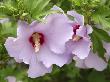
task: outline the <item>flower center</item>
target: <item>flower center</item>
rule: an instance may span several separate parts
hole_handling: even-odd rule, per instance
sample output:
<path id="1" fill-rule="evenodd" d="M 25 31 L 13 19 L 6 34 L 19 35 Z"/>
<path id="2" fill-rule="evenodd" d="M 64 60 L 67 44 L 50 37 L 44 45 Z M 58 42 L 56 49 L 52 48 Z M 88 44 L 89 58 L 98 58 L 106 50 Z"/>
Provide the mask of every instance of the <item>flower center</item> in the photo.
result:
<path id="1" fill-rule="evenodd" d="M 78 40 L 82 39 L 82 37 L 77 35 L 73 35 L 72 38 L 73 41 L 80 41 Z"/>
<path id="2" fill-rule="evenodd" d="M 42 33 L 38 33 L 36 32 L 34 33 L 33 33 L 31 37 L 30 36 L 29 41 L 35 49 L 35 52 L 38 52 L 41 46 L 44 42 L 44 35 Z"/>
<path id="3" fill-rule="evenodd" d="M 80 25 L 78 24 L 76 24 L 72 26 L 73 28 L 74 35 L 72 36 L 72 40 L 74 41 L 78 41 L 83 37 L 81 37 L 77 35 L 76 34 L 76 30 L 79 29 Z"/>

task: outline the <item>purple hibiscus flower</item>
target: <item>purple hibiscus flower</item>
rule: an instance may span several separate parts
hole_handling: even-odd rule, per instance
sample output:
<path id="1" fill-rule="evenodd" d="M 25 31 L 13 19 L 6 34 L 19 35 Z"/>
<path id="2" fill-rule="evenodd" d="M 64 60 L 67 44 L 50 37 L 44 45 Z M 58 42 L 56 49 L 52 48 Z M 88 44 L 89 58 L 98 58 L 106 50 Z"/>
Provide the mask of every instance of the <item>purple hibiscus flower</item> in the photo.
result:
<path id="1" fill-rule="evenodd" d="M 69 42 L 71 43 L 71 47 L 73 50 L 72 49 L 72 54 L 76 55 L 77 56 L 81 59 L 85 59 L 88 55 L 90 51 L 91 42 L 90 39 L 89 34 L 92 33 L 92 27 L 91 26 L 87 24 L 88 25 L 84 25 L 84 16 L 79 14 L 74 11 L 68 11 L 67 14 L 73 16 L 74 18 L 74 20 L 72 24 L 73 29 L 73 33 L 74 33 L 72 38 Z"/>
<path id="2" fill-rule="evenodd" d="M 71 26 L 73 29 L 73 35 L 67 43 L 67 46 L 68 44 L 70 51 L 69 49 L 66 53 L 66 55 L 68 51 L 69 55 L 72 51 L 72 55 L 73 54 L 77 56 L 81 59 L 83 59 L 87 57 L 90 51 L 91 42 L 90 39 L 89 34 L 92 33 L 93 30 L 91 26 L 87 24 L 88 25 L 84 25 L 84 16 L 80 14 L 79 14 L 75 11 L 71 10 L 73 11 L 67 11 L 67 15 L 69 15 L 75 18 L 73 19 L 75 20 L 68 20 L 68 21 L 71 25 Z M 60 8 L 56 6 L 53 6 L 52 10 L 59 11 L 63 13 L 64 15 L 64 11 Z"/>
<path id="3" fill-rule="evenodd" d="M 18 23 L 17 34 L 17 38 L 11 37 L 8 38 L 5 43 L 5 46 L 10 56 L 15 58 L 17 60 L 15 61 L 23 62 L 27 64 L 29 64 L 28 76 L 33 78 L 44 75 L 46 73 L 50 73 L 52 69 L 52 64 L 55 64 L 61 67 L 69 61 L 69 57 L 68 56 L 63 54 L 65 52 L 66 46 L 65 48 L 65 43 L 71 38 L 73 33 L 72 30 L 71 26 L 68 22 L 68 17 L 63 14 L 51 14 L 45 18 L 46 23 L 38 23 L 35 21 L 30 24 L 30 25 L 27 23 L 23 21 L 19 21 Z"/>

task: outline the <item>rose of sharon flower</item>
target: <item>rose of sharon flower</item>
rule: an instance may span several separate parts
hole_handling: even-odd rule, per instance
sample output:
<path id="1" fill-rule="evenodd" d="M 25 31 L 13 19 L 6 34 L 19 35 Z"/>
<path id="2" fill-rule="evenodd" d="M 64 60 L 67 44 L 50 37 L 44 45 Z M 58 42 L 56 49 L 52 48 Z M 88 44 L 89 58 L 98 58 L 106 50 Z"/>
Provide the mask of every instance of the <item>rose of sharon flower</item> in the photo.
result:
<path id="1" fill-rule="evenodd" d="M 73 39 L 69 41 L 69 44 L 73 45 L 70 47 L 74 50 L 71 52 L 75 55 L 73 59 L 76 61 L 76 66 L 80 68 L 93 68 L 99 71 L 100 71 L 104 70 L 107 66 L 107 64 L 104 60 L 99 57 L 98 56 L 97 54 L 93 54 L 93 52 L 89 50 L 91 50 L 90 46 L 91 48 L 91 43 L 89 35 L 93 31 L 91 26 L 89 25 L 84 25 L 84 20 L 83 22 L 84 17 L 82 15 L 78 14 L 74 11 L 68 11 L 68 14 L 75 17 L 76 22 L 73 23 L 73 33 L 74 31 Z"/>
<path id="2" fill-rule="evenodd" d="M 73 54 L 80 58 L 81 59 L 85 59 L 88 55 L 90 51 L 90 49 L 91 43 L 90 38 L 88 34 L 92 33 L 92 31 L 93 31 L 91 26 L 89 25 L 84 25 L 84 16 L 77 13 L 78 12 L 72 11 L 68 11 L 67 14 L 73 16 L 75 21 L 74 20 L 72 24 L 73 30 L 73 34 L 74 32 L 72 39 L 68 42 L 71 42 L 71 47 L 73 50 L 72 49 L 72 54 Z"/>
<path id="3" fill-rule="evenodd" d="M 21 21 L 18 22 L 17 34 L 17 38 L 10 37 L 6 40 L 5 45 L 6 48 L 10 56 L 15 58 L 17 61 L 18 59 L 20 60 L 27 64 L 29 64 L 28 76 L 33 78 L 44 75 L 46 73 L 47 73 L 51 72 L 51 68 L 52 64 L 55 64 L 61 67 L 62 66 L 68 62 L 69 58 L 67 55 L 62 55 L 63 52 L 64 54 L 65 48 L 65 43 L 70 39 L 68 38 L 72 37 L 72 30 L 71 26 L 68 22 L 68 18 L 65 15 L 61 14 L 54 14 L 47 16 L 45 20 L 46 22 L 45 24 L 43 23 L 32 22 L 30 25 L 25 22 Z"/>
<path id="4" fill-rule="evenodd" d="M 71 53 L 71 51 L 74 55 L 73 54 L 74 58 L 73 58 L 76 62 L 76 66 L 80 68 L 94 68 L 99 71 L 101 71 L 106 68 L 107 64 L 104 60 L 99 57 L 98 56 L 97 54 L 93 54 L 93 52 L 89 50 L 91 50 L 90 46 L 91 48 L 91 43 L 90 39 L 89 34 L 92 33 L 93 30 L 91 26 L 87 24 L 88 25 L 84 25 L 84 16 L 79 14 L 75 11 L 68 11 L 67 14 L 72 16 L 74 17 L 74 21 L 71 21 L 71 24 L 73 28 L 73 36 L 71 40 L 66 43 L 69 49 L 66 50 L 69 50 L 65 53 L 70 55 Z M 60 12 L 64 13 L 62 9 L 56 6 L 55 6 L 51 9 L 55 10 L 59 10 Z"/>
<path id="5" fill-rule="evenodd" d="M 69 21 L 73 29 L 73 36 L 69 39 L 71 40 L 67 42 L 67 45 L 70 45 L 69 49 L 70 47 L 70 50 L 68 51 L 72 52 L 73 55 L 74 54 L 80 58 L 81 59 L 83 59 L 87 57 L 90 51 L 91 42 L 88 34 L 92 33 L 92 31 L 93 31 L 91 26 L 89 25 L 85 25 L 84 27 L 84 16 L 79 14 L 75 11 L 71 10 L 73 11 L 67 11 L 67 14 L 74 17 L 74 20 L 69 20 L 68 23 Z M 60 8 L 56 6 L 53 6 L 52 10 L 60 11 L 60 12 L 64 13 L 64 11 Z M 68 53 L 70 54 L 69 52 Z"/>
<path id="6" fill-rule="evenodd" d="M 101 58 L 96 54 L 94 54 L 91 50 L 87 58 L 83 59 L 81 59 L 76 56 L 75 55 L 73 59 L 76 61 L 76 65 L 75 63 L 76 67 L 83 68 L 93 68 L 97 70 L 98 71 L 102 71 L 107 67 L 107 63 Z"/>
<path id="7" fill-rule="evenodd" d="M 72 24 L 73 28 L 73 34 L 74 32 L 72 39 L 68 42 L 71 42 L 72 46 L 71 44 L 71 48 L 74 50 L 72 50 L 72 54 L 74 54 L 80 58 L 81 59 L 85 59 L 88 55 L 90 51 L 91 42 L 88 34 L 92 33 L 92 27 L 89 25 L 85 25 L 84 27 L 84 16 L 77 13 L 78 12 L 72 11 L 68 11 L 67 14 L 73 16 L 75 20 L 75 22 L 74 20 Z"/>

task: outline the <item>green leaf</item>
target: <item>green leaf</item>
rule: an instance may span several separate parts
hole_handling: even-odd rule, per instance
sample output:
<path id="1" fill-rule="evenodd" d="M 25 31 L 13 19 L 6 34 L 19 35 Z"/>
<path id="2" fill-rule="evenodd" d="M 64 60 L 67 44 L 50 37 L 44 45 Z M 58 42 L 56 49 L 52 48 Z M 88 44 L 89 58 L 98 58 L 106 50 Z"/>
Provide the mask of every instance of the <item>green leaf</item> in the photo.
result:
<path id="1" fill-rule="evenodd" d="M 105 31 L 101 29 L 95 28 L 94 29 L 95 34 L 100 38 L 98 39 L 105 41 L 106 42 L 110 42 L 110 38 L 109 34 Z"/>
<path id="2" fill-rule="evenodd" d="M 14 19 L 19 20 L 24 20 L 28 22 L 32 22 L 30 21 L 34 19 L 34 20 L 38 19 L 36 18 L 41 19 L 39 16 L 40 15 L 48 10 L 48 11 L 51 10 L 47 8 L 49 7 L 47 7 L 50 1 L 51 0 L 31 0 L 33 1 L 29 0 L 5 0 L 4 3 L 3 1 L 1 5 L 0 3 L 0 17 L 4 17 L 13 19 L 16 20 Z"/>
<path id="3" fill-rule="evenodd" d="M 93 33 L 89 36 L 91 36 L 91 40 L 93 44 L 93 52 L 96 53 L 96 51 L 99 55 L 99 56 L 103 58 L 105 53 L 106 53 L 106 51 L 104 47 L 103 48 L 103 44 L 102 41 L 109 42 L 110 42 L 110 38 L 109 34 L 105 31 L 101 29 L 99 29 L 95 27 L 93 27 Z"/>
<path id="4" fill-rule="evenodd" d="M 76 4 L 74 5 L 80 6 L 83 2 L 83 0 L 70 0 L 72 1 Z"/>
<path id="5" fill-rule="evenodd" d="M 72 2 L 68 0 L 62 0 L 61 6 L 60 7 L 66 12 L 72 9 Z"/>
<path id="6" fill-rule="evenodd" d="M 93 44 L 93 52 L 96 53 L 96 51 L 99 55 L 99 56 L 103 58 L 105 53 L 106 53 L 106 51 L 104 47 L 103 48 L 103 44 L 102 41 L 109 42 L 110 42 L 110 38 L 109 34 L 105 31 L 101 29 L 95 28 L 94 26 L 93 31 L 93 33 L 89 36 L 91 36 L 91 40 Z"/>
<path id="7" fill-rule="evenodd" d="M 90 35 L 91 37 L 91 39 L 93 47 L 93 52 L 96 53 L 97 52 L 100 57 L 104 58 L 104 55 L 106 51 L 103 46 L 102 42 L 99 38 L 95 32 L 94 32 Z"/>
<path id="8" fill-rule="evenodd" d="M 104 73 L 95 71 L 92 71 L 88 77 L 88 81 L 91 82 L 106 82 L 105 76 Z"/>
<path id="9" fill-rule="evenodd" d="M 32 13 L 32 17 L 36 17 L 40 14 L 43 13 L 43 12 L 45 8 L 48 4 L 50 1 L 51 0 L 39 0 L 38 4 L 37 4 L 36 8 L 33 9 L 31 13 Z"/>
<path id="10" fill-rule="evenodd" d="M 102 5 L 104 6 L 100 6 L 100 4 L 94 11 L 92 14 L 92 18 L 94 22 L 102 25 L 103 27 L 103 29 L 110 29 L 110 8 L 106 6 Z"/>

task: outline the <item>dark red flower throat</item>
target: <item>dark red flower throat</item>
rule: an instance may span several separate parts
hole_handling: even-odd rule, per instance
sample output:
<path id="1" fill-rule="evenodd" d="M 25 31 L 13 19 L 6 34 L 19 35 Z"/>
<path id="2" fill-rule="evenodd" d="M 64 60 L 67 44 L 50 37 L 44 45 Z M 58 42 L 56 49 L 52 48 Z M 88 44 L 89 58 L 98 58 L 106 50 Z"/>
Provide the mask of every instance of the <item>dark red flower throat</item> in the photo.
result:
<path id="1" fill-rule="evenodd" d="M 79 29 L 80 25 L 78 24 L 72 26 L 73 28 L 74 35 L 76 35 L 76 30 Z"/>
<path id="2" fill-rule="evenodd" d="M 29 42 L 33 45 L 31 46 L 36 47 L 36 41 L 38 45 L 39 43 L 41 46 L 44 42 L 44 35 L 41 33 L 36 32 L 32 34 L 33 35 L 29 37 Z"/>

